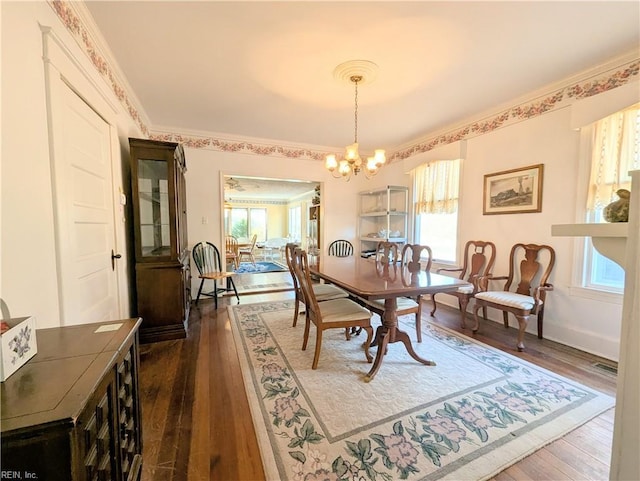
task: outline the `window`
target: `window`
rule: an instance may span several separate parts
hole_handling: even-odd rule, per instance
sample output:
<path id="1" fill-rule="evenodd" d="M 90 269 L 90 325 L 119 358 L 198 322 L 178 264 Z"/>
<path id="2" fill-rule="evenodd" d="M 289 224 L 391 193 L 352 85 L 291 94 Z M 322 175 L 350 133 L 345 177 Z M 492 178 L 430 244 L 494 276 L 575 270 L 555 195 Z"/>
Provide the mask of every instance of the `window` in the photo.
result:
<path id="1" fill-rule="evenodd" d="M 640 106 L 636 105 L 597 121 L 586 130 L 591 137 L 591 163 L 589 187 L 585 222 L 604 222 L 603 210 L 606 205 L 617 199 L 616 191 L 621 188 L 630 189 L 630 178 L 628 172 L 639 167 L 640 133 Z M 593 247 L 589 238 L 585 242 L 585 251 L 583 271 L 583 283 L 585 287 L 622 293 L 624 286 L 624 270 L 614 262 L 599 254 Z"/>
<path id="2" fill-rule="evenodd" d="M 250 239 L 255 233 L 257 236 L 257 242 L 264 242 L 266 239 L 267 213 L 266 208 L 241 208 L 233 207 L 230 209 L 225 209 L 226 221 L 226 232 L 234 236 L 239 239 Z"/>
<path id="3" fill-rule="evenodd" d="M 416 219 L 416 238 L 418 243 L 429 246 L 432 250 L 434 261 L 456 263 L 457 243 L 458 204 L 461 159 L 451 160 L 434 161 L 420 166 L 412 171 L 414 182 L 414 196 Z"/>
<path id="4" fill-rule="evenodd" d="M 289 239 L 293 242 L 300 242 L 302 229 L 301 224 L 301 206 L 298 206 L 289 208 L 288 225 Z"/>

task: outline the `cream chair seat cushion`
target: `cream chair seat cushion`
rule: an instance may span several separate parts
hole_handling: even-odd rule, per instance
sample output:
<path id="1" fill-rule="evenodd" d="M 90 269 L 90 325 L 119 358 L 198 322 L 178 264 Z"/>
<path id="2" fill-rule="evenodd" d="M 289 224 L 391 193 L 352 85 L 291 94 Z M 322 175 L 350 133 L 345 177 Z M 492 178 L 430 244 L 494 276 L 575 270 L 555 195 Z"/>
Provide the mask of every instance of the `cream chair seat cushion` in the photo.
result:
<path id="1" fill-rule="evenodd" d="M 330 284 L 314 284 L 312 287 L 317 301 L 323 301 L 348 297 L 348 293 L 344 290 L 334 285 Z"/>
<path id="2" fill-rule="evenodd" d="M 472 285 L 468 285 L 470 286 L 463 286 L 458 288 L 457 291 L 457 292 L 465 294 L 472 294 L 474 289 L 474 286 Z"/>
<path id="3" fill-rule="evenodd" d="M 398 297 L 397 300 L 397 310 L 399 311 L 409 309 L 413 309 L 418 307 L 418 303 L 412 299 L 404 297 Z M 380 309 L 385 309 L 385 299 L 377 299 L 370 301 L 366 301 L 367 303 Z"/>
<path id="4" fill-rule="evenodd" d="M 340 322 L 352 320 L 357 320 L 371 317 L 371 312 L 353 301 L 345 298 L 324 301 L 318 304 L 320 309 L 323 323 Z"/>
<path id="5" fill-rule="evenodd" d="M 478 299 L 485 300 L 493 303 L 515 308 L 526 310 L 531 310 L 535 304 L 535 300 L 533 297 L 506 291 L 488 291 L 486 292 L 479 292 L 474 296 Z M 541 300 L 539 304 L 542 304 Z"/>

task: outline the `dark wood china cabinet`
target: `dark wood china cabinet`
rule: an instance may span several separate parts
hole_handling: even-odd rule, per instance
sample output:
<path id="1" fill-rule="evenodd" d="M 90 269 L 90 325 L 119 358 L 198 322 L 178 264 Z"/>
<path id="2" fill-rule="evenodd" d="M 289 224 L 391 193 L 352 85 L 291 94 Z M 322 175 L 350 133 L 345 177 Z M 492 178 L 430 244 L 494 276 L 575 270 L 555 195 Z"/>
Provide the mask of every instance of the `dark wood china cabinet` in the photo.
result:
<path id="1" fill-rule="evenodd" d="M 140 332 L 141 342 L 152 342 L 186 337 L 186 328 L 191 300 L 190 289 L 191 281 L 187 233 L 185 181 L 186 164 L 183 147 L 179 143 L 129 138 L 130 150 L 134 228 L 137 313 L 143 320 Z"/>

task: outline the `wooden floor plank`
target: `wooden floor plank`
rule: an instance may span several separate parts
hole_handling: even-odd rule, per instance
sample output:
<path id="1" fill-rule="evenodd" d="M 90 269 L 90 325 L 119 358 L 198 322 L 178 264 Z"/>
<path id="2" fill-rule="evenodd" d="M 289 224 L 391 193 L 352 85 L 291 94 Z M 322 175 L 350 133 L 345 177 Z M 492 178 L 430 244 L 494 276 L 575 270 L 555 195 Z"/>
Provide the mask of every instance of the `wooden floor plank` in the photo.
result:
<path id="1" fill-rule="evenodd" d="M 501 472 L 494 477 L 489 480 L 490 481 L 518 481 L 513 477 L 508 474 L 506 470 Z"/>
<path id="2" fill-rule="evenodd" d="M 170 481 L 173 476 L 173 459 L 163 458 L 161 454 L 163 446 L 171 441 L 167 431 L 167 419 L 171 419 L 173 415 L 180 413 L 170 413 L 171 387 L 177 371 L 180 360 L 180 353 L 182 344 L 178 341 L 164 341 L 153 345 L 145 345 L 141 347 L 140 375 L 143 436 L 143 467 L 142 478 L 157 481 Z"/>
<path id="3" fill-rule="evenodd" d="M 143 345 L 141 351 L 140 387 L 143 416 L 143 481 L 265 481 L 263 467 L 241 375 L 240 365 L 227 314 L 227 305 L 236 303 L 235 298 L 222 298 L 216 311 L 212 299 L 204 298 L 192 308 L 188 339 Z M 601 480 L 608 479 L 614 411 L 610 409 L 564 437 L 552 443 L 493 477 L 494 481 L 518 481 L 550 479 L 566 481 Z M 515 350 L 516 328 L 505 329 L 499 322 L 483 321 L 479 332 L 475 334 L 460 327 L 459 311 L 439 305 L 435 318 L 430 317 L 431 303 L 427 300 L 423 308 L 423 323 L 434 322 L 610 395 L 615 396 L 616 375 L 593 366 L 598 362 L 611 362 L 581 351 L 529 334 L 525 336 L 526 351 L 520 353 Z M 292 292 L 260 293 L 241 296 L 241 304 L 292 299 Z M 256 275 L 256 285 L 286 282 L 288 272 Z M 467 319 L 467 326 L 473 326 L 473 319 Z"/>
<path id="4" fill-rule="evenodd" d="M 258 445 L 241 374 L 240 365 L 226 314 L 223 309 L 211 322 L 210 336 L 214 341 L 211 349 L 210 364 L 216 379 L 210 378 L 211 408 L 211 430 L 212 442 L 215 452 L 211 467 L 211 479 L 223 481 L 230 480 L 264 480 L 264 474 Z"/>
<path id="5" fill-rule="evenodd" d="M 608 462 L 604 462 L 594 458 L 580 449 L 570 444 L 564 439 L 560 439 L 553 443 L 547 448 L 549 452 L 563 462 L 579 472 L 582 480 L 590 480 L 599 481 L 608 479 L 609 475 L 609 467 Z"/>
<path id="6" fill-rule="evenodd" d="M 552 454 L 548 449 L 541 449 L 536 454 L 536 461 L 552 466 L 561 473 L 557 479 L 557 481 L 565 480 L 568 481 L 580 481 L 584 480 L 584 475 L 578 470 L 573 467 Z"/>
<path id="7" fill-rule="evenodd" d="M 192 437 L 190 441 L 190 453 L 188 467 L 188 481 L 209 481 L 210 451 L 211 453 L 210 437 L 209 414 L 211 410 L 209 389 L 210 385 L 209 378 L 209 358 L 210 352 L 209 329 L 206 319 L 199 322 L 200 340 L 196 364 L 194 391 L 194 404 L 192 420 Z"/>
<path id="8" fill-rule="evenodd" d="M 554 481 L 567 480 L 572 479 L 567 476 L 566 469 L 564 472 L 558 468 L 558 463 L 553 463 L 545 462 L 544 458 L 545 458 L 544 454 L 538 451 L 520 461 L 517 465 L 520 470 L 528 479 L 532 479 L 538 481 Z M 572 478 L 576 480 L 580 478 Z"/>
<path id="9" fill-rule="evenodd" d="M 565 437 L 565 441 L 588 454 L 592 457 L 606 463 L 610 463 L 610 458 L 612 446 L 612 442 L 611 431 L 603 428 L 594 423 L 589 423 L 569 433 Z"/>

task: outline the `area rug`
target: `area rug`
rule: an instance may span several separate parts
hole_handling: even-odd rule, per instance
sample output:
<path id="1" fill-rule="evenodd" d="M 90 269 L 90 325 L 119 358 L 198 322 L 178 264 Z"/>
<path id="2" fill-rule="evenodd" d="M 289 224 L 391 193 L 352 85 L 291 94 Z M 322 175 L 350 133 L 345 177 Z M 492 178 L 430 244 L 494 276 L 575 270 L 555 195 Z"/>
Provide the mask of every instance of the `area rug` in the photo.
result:
<path id="1" fill-rule="evenodd" d="M 280 272 L 284 271 L 288 271 L 288 267 L 286 265 L 275 262 L 267 262 L 261 261 L 254 264 L 250 262 L 242 262 L 239 267 L 235 271 L 237 274 L 248 273 Z"/>
<path id="2" fill-rule="evenodd" d="M 234 281 L 239 295 L 244 295 L 262 293 L 267 293 L 289 291 L 293 290 L 293 281 L 285 282 L 259 283 L 248 283 L 244 284 L 239 282 L 240 278 L 236 277 Z M 223 295 L 229 297 L 235 296 L 235 292 L 227 292 Z"/>
<path id="3" fill-rule="evenodd" d="M 325 331 L 318 369 L 311 370 L 315 338 L 313 329 L 308 350 L 301 351 L 304 322 L 292 329 L 293 302 L 283 301 L 229 307 L 229 314 L 266 473 L 267 480 L 485 480 L 613 406 L 614 399 L 575 382 L 449 330 L 429 324 L 423 327 L 423 343 L 415 343 L 414 315 L 400 318 L 403 329 L 410 333 L 417 354 L 435 361 L 437 366 L 424 366 L 411 359 L 401 343 L 392 344 L 376 377 L 369 384 L 363 380 L 371 365 L 366 362 L 362 345 L 364 335 L 346 341 L 342 329 Z"/>

